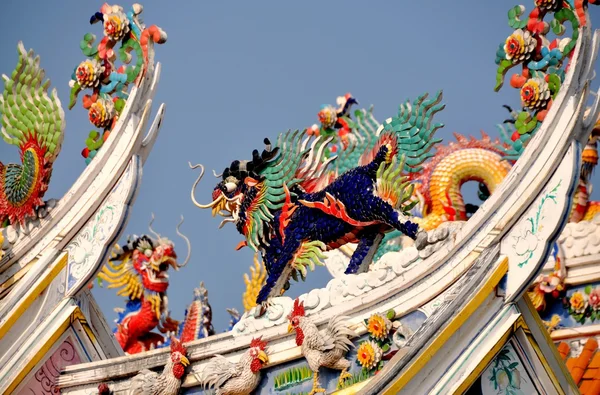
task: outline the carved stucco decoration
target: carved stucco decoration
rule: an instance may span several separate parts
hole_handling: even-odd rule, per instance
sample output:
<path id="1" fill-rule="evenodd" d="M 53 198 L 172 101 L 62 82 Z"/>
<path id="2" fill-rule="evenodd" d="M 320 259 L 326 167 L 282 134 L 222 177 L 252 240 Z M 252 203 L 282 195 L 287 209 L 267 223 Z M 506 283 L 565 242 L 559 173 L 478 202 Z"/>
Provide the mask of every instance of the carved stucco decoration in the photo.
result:
<path id="1" fill-rule="evenodd" d="M 126 222 L 129 207 L 133 204 L 138 181 L 141 176 L 141 165 L 138 157 L 134 156 L 127 168 L 109 195 L 91 219 L 71 242 L 67 245 L 66 249 L 69 253 L 67 281 L 67 291 L 68 297 L 76 294 L 82 285 L 90 281 L 103 262 L 111 247 L 121 234 Z"/>

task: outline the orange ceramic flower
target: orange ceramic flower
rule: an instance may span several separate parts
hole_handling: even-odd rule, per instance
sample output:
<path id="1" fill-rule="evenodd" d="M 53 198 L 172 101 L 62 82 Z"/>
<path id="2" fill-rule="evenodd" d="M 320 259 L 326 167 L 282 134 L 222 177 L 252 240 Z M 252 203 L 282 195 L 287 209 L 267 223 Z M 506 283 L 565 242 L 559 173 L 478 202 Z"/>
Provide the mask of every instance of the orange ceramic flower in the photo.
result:
<path id="1" fill-rule="evenodd" d="M 129 25 L 129 21 L 126 14 L 125 14 L 120 6 L 112 6 L 109 13 L 104 15 L 104 32 L 107 37 L 114 41 L 117 41 L 121 39 L 128 33 L 130 29 Z"/>
<path id="2" fill-rule="evenodd" d="M 383 352 L 379 346 L 373 341 L 366 341 L 361 343 L 357 351 L 357 358 L 362 367 L 370 370 L 376 367 L 381 360 Z"/>
<path id="3" fill-rule="evenodd" d="M 109 126 L 112 120 L 116 114 L 115 111 L 113 102 L 111 100 L 105 99 L 100 98 L 95 102 L 91 104 L 88 114 L 90 122 L 97 127 L 101 128 L 105 128 Z"/>
<path id="4" fill-rule="evenodd" d="M 524 107 L 531 110 L 540 110 L 546 107 L 551 95 L 547 82 L 541 78 L 536 77 L 528 80 L 521 89 L 521 99 Z"/>
<path id="5" fill-rule="evenodd" d="M 536 40 L 532 36 L 530 32 L 517 29 L 513 34 L 506 39 L 504 47 L 504 50 L 506 54 L 506 59 L 510 60 L 514 63 L 518 63 L 529 59 L 536 46 Z"/>
<path id="6" fill-rule="evenodd" d="M 577 313 L 583 313 L 587 307 L 588 303 L 584 296 L 582 292 L 577 291 L 572 294 L 569 301 L 570 303 L 571 308 Z"/>
<path id="7" fill-rule="evenodd" d="M 78 84 L 83 88 L 92 88 L 97 87 L 100 81 L 101 76 L 104 71 L 104 67 L 95 59 L 89 59 L 91 60 L 86 60 L 80 63 L 76 70 L 75 75 Z"/>
<path id="8" fill-rule="evenodd" d="M 535 0 L 534 2 L 536 6 L 537 7 L 545 11 L 550 11 L 556 9 L 559 2 L 556 0 Z"/>
<path id="9" fill-rule="evenodd" d="M 337 120 L 337 116 L 336 111 L 333 107 L 329 106 L 323 106 L 321 110 L 318 114 L 319 121 L 320 121 L 324 129 L 330 129 L 334 127 Z"/>
<path id="10" fill-rule="evenodd" d="M 368 321 L 367 329 L 370 335 L 377 340 L 381 340 L 385 339 L 388 335 L 392 326 L 392 322 L 381 314 L 373 314 Z"/>

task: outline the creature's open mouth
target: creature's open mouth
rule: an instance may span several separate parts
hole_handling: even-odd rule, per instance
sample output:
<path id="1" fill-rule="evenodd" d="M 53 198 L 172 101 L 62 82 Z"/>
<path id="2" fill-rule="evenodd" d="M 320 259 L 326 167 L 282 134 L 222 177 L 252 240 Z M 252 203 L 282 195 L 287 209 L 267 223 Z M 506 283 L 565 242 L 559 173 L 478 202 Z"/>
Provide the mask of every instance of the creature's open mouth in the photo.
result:
<path id="1" fill-rule="evenodd" d="M 222 193 L 220 193 L 216 198 L 210 205 L 212 209 L 212 217 L 216 216 L 217 214 L 226 218 L 220 223 L 219 228 L 223 227 L 226 223 L 230 222 L 235 223 L 239 218 L 239 211 L 240 205 L 243 195 L 239 194 L 231 198 L 229 198 Z"/>
<path id="2" fill-rule="evenodd" d="M 147 277 L 149 282 L 154 283 L 168 283 L 168 277 L 169 277 L 167 273 L 163 271 L 148 270 L 147 273 Z"/>

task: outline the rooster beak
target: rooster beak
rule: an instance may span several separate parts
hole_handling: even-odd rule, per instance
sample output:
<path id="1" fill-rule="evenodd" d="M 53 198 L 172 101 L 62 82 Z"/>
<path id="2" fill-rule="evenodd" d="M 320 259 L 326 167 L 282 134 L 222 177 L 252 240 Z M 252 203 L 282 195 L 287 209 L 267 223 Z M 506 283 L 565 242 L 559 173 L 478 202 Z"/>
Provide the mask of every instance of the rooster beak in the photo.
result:
<path id="1" fill-rule="evenodd" d="M 269 359 L 268 360 L 268 356 L 263 350 L 259 351 L 258 356 L 257 356 L 260 361 L 264 364 L 268 363 Z"/>
<path id="2" fill-rule="evenodd" d="M 187 357 L 183 356 L 182 356 L 180 360 L 181 364 L 185 366 L 186 368 L 190 363 L 190 362 Z"/>
<path id="3" fill-rule="evenodd" d="M 294 329 L 292 325 L 290 324 L 288 324 L 288 328 L 287 329 L 288 333 L 294 332 L 293 331 Z"/>

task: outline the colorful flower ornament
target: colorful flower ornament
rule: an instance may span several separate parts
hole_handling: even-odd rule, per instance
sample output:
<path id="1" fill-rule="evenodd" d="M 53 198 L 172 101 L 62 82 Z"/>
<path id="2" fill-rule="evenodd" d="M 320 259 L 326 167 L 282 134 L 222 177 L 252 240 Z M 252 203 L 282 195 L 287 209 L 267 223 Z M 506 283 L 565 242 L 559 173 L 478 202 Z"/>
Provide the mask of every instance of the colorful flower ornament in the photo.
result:
<path id="1" fill-rule="evenodd" d="M 102 75 L 105 71 L 105 67 L 101 65 L 97 59 L 89 59 L 81 62 L 77 68 L 75 74 L 76 80 L 82 88 L 95 88 L 99 85 Z"/>
<path id="2" fill-rule="evenodd" d="M 375 313 L 368 319 L 367 328 L 369 333 L 374 339 L 379 340 L 383 340 L 387 338 L 389 334 L 392 327 L 392 322 L 386 317 L 380 314 Z"/>
<path id="3" fill-rule="evenodd" d="M 564 285 L 563 287 L 562 281 L 560 277 L 553 273 L 547 276 L 543 276 L 540 282 L 540 288 L 544 293 L 551 294 L 555 297 L 559 295 L 556 293 L 564 290 Z"/>
<path id="4" fill-rule="evenodd" d="M 531 57 L 535 50 L 537 43 L 529 31 L 524 31 L 521 29 L 517 29 L 514 33 L 507 38 L 504 46 L 504 50 L 506 54 L 506 59 L 510 60 L 514 63 L 519 63 L 527 60 Z"/>
<path id="5" fill-rule="evenodd" d="M 544 11 L 551 11 L 555 10 L 560 3 L 556 0 L 534 0 L 535 6 Z"/>
<path id="6" fill-rule="evenodd" d="M 107 7 L 110 8 L 108 13 L 105 12 L 103 25 L 104 29 L 104 33 L 107 37 L 113 41 L 117 41 L 122 39 L 130 30 L 129 21 L 126 14 L 123 12 L 123 8 L 116 5 Z"/>
<path id="7" fill-rule="evenodd" d="M 579 314 L 583 314 L 588 306 L 588 302 L 586 299 L 585 295 L 581 292 L 577 291 L 572 294 L 569 301 L 571 307 L 574 312 Z"/>
<path id="8" fill-rule="evenodd" d="M 592 309 L 592 310 L 596 311 L 600 310 L 600 288 L 596 288 L 592 290 L 591 291 L 588 297 L 589 299 L 589 305 Z"/>
<path id="9" fill-rule="evenodd" d="M 107 99 L 99 98 L 96 102 L 92 103 L 89 109 L 88 116 L 91 123 L 97 127 L 101 128 L 105 128 L 109 126 L 116 114 L 115 108 L 113 102 Z"/>
<path id="10" fill-rule="evenodd" d="M 531 110 L 537 110 L 544 109 L 547 105 L 551 97 L 551 93 L 547 82 L 543 79 L 535 76 L 526 82 L 521 89 L 521 99 L 524 107 Z"/>
<path id="11" fill-rule="evenodd" d="M 383 352 L 382 350 L 376 342 L 371 340 L 369 340 L 360 344 L 357 350 L 357 358 L 362 367 L 368 370 L 371 370 L 377 367 L 382 358 Z"/>
<path id="12" fill-rule="evenodd" d="M 324 105 L 318 113 L 318 117 L 321 124 L 324 129 L 330 129 L 334 127 L 337 120 L 336 109 L 328 105 Z"/>

